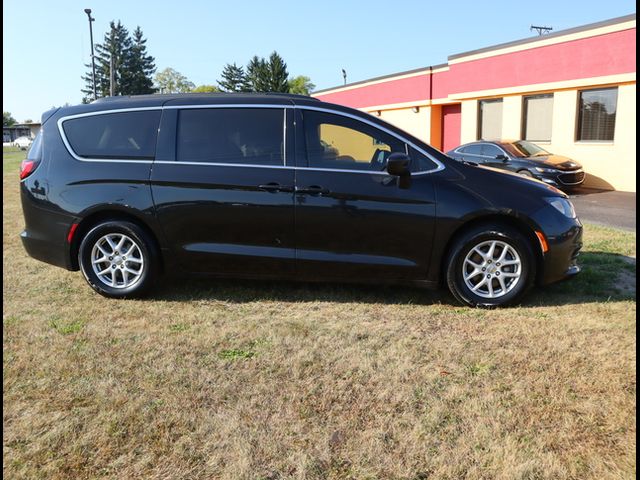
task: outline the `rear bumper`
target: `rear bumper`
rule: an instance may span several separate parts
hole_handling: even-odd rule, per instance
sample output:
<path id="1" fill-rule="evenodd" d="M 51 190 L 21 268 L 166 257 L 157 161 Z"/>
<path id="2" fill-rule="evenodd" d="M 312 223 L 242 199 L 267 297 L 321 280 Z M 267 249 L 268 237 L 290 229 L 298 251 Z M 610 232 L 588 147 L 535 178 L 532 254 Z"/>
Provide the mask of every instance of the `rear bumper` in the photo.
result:
<path id="1" fill-rule="evenodd" d="M 23 230 L 20 235 L 23 246 L 28 254 L 35 259 L 60 267 L 70 270 L 72 270 L 69 254 L 69 249 L 59 245 L 55 245 L 44 239 L 35 237 L 26 230 Z"/>

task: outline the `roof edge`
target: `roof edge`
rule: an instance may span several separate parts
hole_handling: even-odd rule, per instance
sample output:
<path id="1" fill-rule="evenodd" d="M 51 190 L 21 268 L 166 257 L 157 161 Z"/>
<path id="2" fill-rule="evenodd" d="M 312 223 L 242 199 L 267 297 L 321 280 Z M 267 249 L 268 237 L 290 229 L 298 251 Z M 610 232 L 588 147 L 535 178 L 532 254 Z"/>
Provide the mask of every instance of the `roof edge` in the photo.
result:
<path id="1" fill-rule="evenodd" d="M 550 38 L 554 38 L 590 30 L 597 28 L 623 23 L 636 19 L 636 13 L 589 24 L 562 30 L 553 33 L 507 42 L 448 56 L 449 61 L 458 59 L 478 54 L 529 43 L 533 43 Z"/>

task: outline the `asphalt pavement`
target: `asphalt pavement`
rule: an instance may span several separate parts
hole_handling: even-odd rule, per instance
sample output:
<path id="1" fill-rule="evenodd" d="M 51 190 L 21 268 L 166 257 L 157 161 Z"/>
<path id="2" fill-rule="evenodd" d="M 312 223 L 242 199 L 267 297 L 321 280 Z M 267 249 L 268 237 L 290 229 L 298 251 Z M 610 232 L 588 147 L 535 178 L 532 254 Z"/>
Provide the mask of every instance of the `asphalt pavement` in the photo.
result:
<path id="1" fill-rule="evenodd" d="M 602 191 L 594 191 L 571 195 L 571 200 L 574 205 L 579 218 L 585 222 L 597 224 L 634 231 L 636 230 L 636 192 Z"/>

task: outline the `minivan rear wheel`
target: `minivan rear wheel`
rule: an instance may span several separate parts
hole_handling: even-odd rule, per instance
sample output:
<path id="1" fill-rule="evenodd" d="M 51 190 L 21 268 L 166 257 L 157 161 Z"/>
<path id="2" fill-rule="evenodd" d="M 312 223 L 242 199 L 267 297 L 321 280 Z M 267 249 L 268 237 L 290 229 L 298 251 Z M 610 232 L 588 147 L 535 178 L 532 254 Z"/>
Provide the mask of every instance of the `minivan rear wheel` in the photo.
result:
<path id="1" fill-rule="evenodd" d="M 155 282 L 158 274 L 158 253 L 154 243 L 143 229 L 134 223 L 125 221 L 107 221 L 94 226 L 84 237 L 80 245 L 78 257 L 81 270 L 88 283 L 95 291 L 104 296 L 112 298 L 139 297 L 146 293 Z"/>
<path id="2" fill-rule="evenodd" d="M 530 244 L 524 235 L 516 229 L 505 225 L 495 226 L 486 225 L 477 227 L 463 234 L 455 243 L 448 258 L 446 278 L 449 289 L 457 300 L 469 306 L 495 307 L 516 303 L 533 286 L 536 270 L 535 259 Z"/>

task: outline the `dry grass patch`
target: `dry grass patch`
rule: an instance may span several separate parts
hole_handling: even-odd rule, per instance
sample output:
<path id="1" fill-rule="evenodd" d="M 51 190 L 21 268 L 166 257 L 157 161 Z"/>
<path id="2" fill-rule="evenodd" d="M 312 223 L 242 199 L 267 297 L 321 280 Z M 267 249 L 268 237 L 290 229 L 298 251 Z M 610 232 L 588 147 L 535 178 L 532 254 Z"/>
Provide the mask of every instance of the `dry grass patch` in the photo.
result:
<path id="1" fill-rule="evenodd" d="M 584 274 L 571 281 L 536 291 L 522 307 L 489 311 L 463 308 L 452 303 L 447 293 L 383 287 L 191 280 L 162 286 L 150 300 L 110 301 L 94 294 L 80 276 L 28 259 L 17 237 L 22 225 L 15 160 L 5 160 L 3 218 L 4 311 L 3 316 L 3 473 L 10 478 L 172 478 L 319 479 L 330 478 L 459 479 L 618 479 L 635 477 L 635 289 L 620 289 L 619 275 L 635 275 L 635 265 L 623 259 L 635 256 L 635 234 L 588 225 L 585 231 Z"/>

